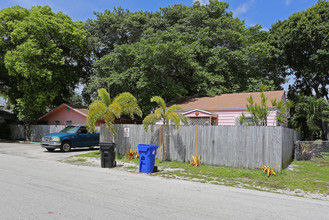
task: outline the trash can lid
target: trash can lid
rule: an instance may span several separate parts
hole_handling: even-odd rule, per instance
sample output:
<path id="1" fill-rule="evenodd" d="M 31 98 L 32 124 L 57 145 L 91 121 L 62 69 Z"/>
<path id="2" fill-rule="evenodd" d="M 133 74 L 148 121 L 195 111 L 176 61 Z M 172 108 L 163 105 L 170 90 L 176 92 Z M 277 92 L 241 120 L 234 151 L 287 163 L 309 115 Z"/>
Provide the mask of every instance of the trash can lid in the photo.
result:
<path id="1" fill-rule="evenodd" d="M 144 144 L 139 144 L 138 146 L 138 150 L 145 150 L 143 151 L 150 149 L 158 148 L 160 146 L 156 145 Z"/>

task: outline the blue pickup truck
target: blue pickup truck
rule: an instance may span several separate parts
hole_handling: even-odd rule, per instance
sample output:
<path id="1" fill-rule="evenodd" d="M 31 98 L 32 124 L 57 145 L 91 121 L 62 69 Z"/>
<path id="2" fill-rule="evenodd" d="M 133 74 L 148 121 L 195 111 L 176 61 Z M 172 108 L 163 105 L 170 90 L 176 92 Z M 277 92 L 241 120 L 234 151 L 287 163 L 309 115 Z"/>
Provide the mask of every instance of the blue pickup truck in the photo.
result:
<path id="1" fill-rule="evenodd" d="M 43 136 L 41 143 L 41 147 L 45 148 L 49 151 L 51 152 L 58 148 L 63 152 L 67 152 L 71 150 L 71 148 L 84 147 L 89 147 L 98 146 L 99 144 L 99 132 L 95 133 L 89 133 L 86 126 L 84 125 L 79 125 L 77 126 L 68 126 L 66 127 L 58 133 L 53 133 Z"/>

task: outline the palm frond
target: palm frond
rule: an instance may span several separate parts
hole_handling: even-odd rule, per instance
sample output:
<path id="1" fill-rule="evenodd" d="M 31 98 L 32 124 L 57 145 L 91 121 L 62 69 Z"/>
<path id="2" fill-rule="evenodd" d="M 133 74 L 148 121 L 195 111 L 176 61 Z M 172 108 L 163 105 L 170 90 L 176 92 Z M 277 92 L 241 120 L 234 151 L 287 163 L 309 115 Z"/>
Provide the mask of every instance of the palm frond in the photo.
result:
<path id="1" fill-rule="evenodd" d="M 86 119 L 86 123 L 88 128 L 92 133 L 95 132 L 95 126 L 96 122 L 102 119 L 104 119 L 104 114 L 106 113 L 106 109 L 105 105 L 101 101 L 97 100 L 93 102 L 89 107 L 88 115 Z"/>
<path id="2" fill-rule="evenodd" d="M 123 92 L 125 93 L 122 93 L 114 99 L 113 103 L 119 103 L 121 107 L 122 114 L 129 115 L 131 119 L 134 119 L 134 115 L 136 115 L 140 117 L 142 117 L 142 112 L 139 107 L 137 103 L 137 99 L 131 94 L 127 92 Z"/>
<path id="3" fill-rule="evenodd" d="M 113 102 L 113 103 L 109 105 L 109 109 L 108 112 L 112 113 L 115 117 L 116 118 L 120 118 L 122 113 L 122 107 L 119 103 L 115 102 Z"/>
<path id="4" fill-rule="evenodd" d="M 158 119 L 155 114 L 150 114 L 144 118 L 143 123 L 144 130 L 147 131 L 149 126 L 150 124 L 151 126 L 151 130 L 153 133 L 153 128 L 156 123 L 158 120 Z"/>
<path id="5" fill-rule="evenodd" d="M 170 112 L 183 111 L 183 108 L 179 105 L 175 105 L 177 104 L 173 105 L 167 109 L 167 112 Z"/>
<path id="6" fill-rule="evenodd" d="M 109 93 L 103 88 L 102 88 L 98 90 L 98 94 L 105 106 L 109 106 L 111 103 L 111 99 Z"/>
<path id="7" fill-rule="evenodd" d="M 164 111 L 160 108 L 157 109 L 153 112 L 155 113 L 153 113 L 158 120 L 163 119 L 165 116 L 165 112 L 162 112 Z"/>
<path id="8" fill-rule="evenodd" d="M 189 124 L 188 123 L 188 121 L 187 117 L 186 117 L 183 115 L 182 114 L 178 114 L 182 123 L 185 125 Z"/>
<path id="9" fill-rule="evenodd" d="M 161 108 L 163 111 L 164 113 L 166 110 L 166 106 L 165 102 L 161 97 L 157 96 L 153 96 L 151 99 L 151 102 L 156 102 L 158 104 L 159 108 Z"/>
<path id="10" fill-rule="evenodd" d="M 117 96 L 111 104 L 111 99 L 109 93 L 103 88 L 98 90 L 98 93 L 101 100 L 97 100 L 92 103 L 89 107 L 89 113 L 87 118 L 86 123 L 92 133 L 95 129 L 95 124 L 99 119 L 104 119 L 106 124 L 109 128 L 111 132 L 115 135 L 116 133 L 113 127 L 113 122 L 116 118 L 120 118 L 123 113 L 127 114 L 133 117 L 134 114 L 141 116 L 142 113 L 137 104 L 136 98 L 129 93 L 123 93 Z"/>
<path id="11" fill-rule="evenodd" d="M 167 114 L 167 118 L 172 121 L 174 122 L 176 129 L 178 129 L 180 125 L 180 118 L 178 114 L 174 112 L 168 112 Z"/>

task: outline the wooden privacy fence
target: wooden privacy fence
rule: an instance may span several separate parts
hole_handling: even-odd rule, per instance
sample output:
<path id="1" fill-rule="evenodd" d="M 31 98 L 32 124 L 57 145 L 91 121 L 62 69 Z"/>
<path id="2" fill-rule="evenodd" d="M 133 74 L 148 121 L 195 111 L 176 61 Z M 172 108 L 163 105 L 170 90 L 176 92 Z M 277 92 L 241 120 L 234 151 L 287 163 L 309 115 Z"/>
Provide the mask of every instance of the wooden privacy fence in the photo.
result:
<path id="1" fill-rule="evenodd" d="M 293 156 L 294 144 L 297 139 L 297 131 L 283 127 L 232 126 L 198 126 L 182 126 L 177 130 L 172 126 L 168 126 L 167 133 L 167 160 L 187 162 L 191 160 L 191 155 L 201 154 L 201 162 L 208 165 L 223 166 L 254 169 L 267 164 L 271 166 L 279 162 L 278 170 L 287 167 L 291 161 Z M 116 143 L 118 153 L 124 154 L 130 149 L 137 150 L 138 144 L 151 144 L 160 145 L 157 157 L 164 158 L 164 131 L 163 126 L 155 126 L 154 132 L 149 131 L 145 132 L 142 125 L 124 124 L 118 124 L 113 126 L 118 134 L 114 137 L 109 133 L 108 129 L 104 129 L 104 125 L 101 126 L 100 138 L 100 142 L 112 142 Z M 31 141 L 40 141 L 43 135 L 56 132 L 61 130 L 66 126 L 44 125 L 32 125 Z M 21 125 L 10 125 L 12 137 L 14 140 L 25 139 L 24 132 L 24 127 Z"/>
<path id="2" fill-rule="evenodd" d="M 42 137 L 47 134 L 52 133 L 56 133 L 60 131 L 66 127 L 65 125 L 32 125 L 31 128 L 32 133 L 31 134 L 31 141 L 37 142 L 41 141 Z M 26 140 L 26 138 L 24 132 L 24 125 L 23 125 L 11 124 L 13 125 L 9 125 L 11 134 L 11 138 L 14 140 Z M 97 125 L 96 130 L 99 130 L 99 128 Z"/>
<path id="3" fill-rule="evenodd" d="M 172 126 L 168 126 L 167 133 L 167 159 L 187 162 L 191 160 L 191 155 L 201 154 L 201 162 L 208 165 L 223 166 L 254 169 L 267 164 L 271 166 L 279 162 L 278 171 L 288 166 L 292 159 L 294 147 L 294 143 L 297 139 L 297 131 L 283 127 L 240 126 L 182 126 L 177 130 Z M 129 149 L 137 150 L 138 144 L 153 144 L 158 145 L 161 143 L 159 148 L 161 152 L 157 151 L 157 157 L 164 158 L 163 146 L 164 132 L 160 125 L 155 127 L 154 132 L 149 131 L 145 132 L 142 125 L 134 125 L 123 124 L 119 125 L 113 125 L 117 134 L 116 136 L 111 135 L 107 129 L 104 130 L 104 125 L 101 126 L 101 131 L 100 142 L 112 142 L 116 143 L 118 153 L 124 154 Z"/>
<path id="4" fill-rule="evenodd" d="M 35 142 L 41 141 L 41 138 L 45 135 L 51 133 L 55 133 L 60 131 L 66 127 L 67 126 L 61 125 L 32 125 L 31 128 L 32 131 L 31 136 L 31 141 L 37 141 Z M 24 132 L 24 125 L 19 125 L 15 124 L 13 125 L 9 125 L 11 131 L 11 135 L 12 139 L 17 140 L 25 140 L 26 138 Z"/>

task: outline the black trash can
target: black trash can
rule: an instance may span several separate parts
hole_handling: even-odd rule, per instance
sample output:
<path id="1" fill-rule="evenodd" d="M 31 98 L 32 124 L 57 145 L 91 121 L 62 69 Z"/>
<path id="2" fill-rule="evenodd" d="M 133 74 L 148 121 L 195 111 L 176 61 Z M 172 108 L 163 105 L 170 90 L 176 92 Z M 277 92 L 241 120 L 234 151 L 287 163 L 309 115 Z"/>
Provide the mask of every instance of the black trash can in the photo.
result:
<path id="1" fill-rule="evenodd" d="M 101 167 L 104 168 L 111 168 L 116 166 L 115 155 L 115 143 L 112 143 L 106 142 L 104 143 L 99 143 L 100 147 L 101 159 Z"/>

